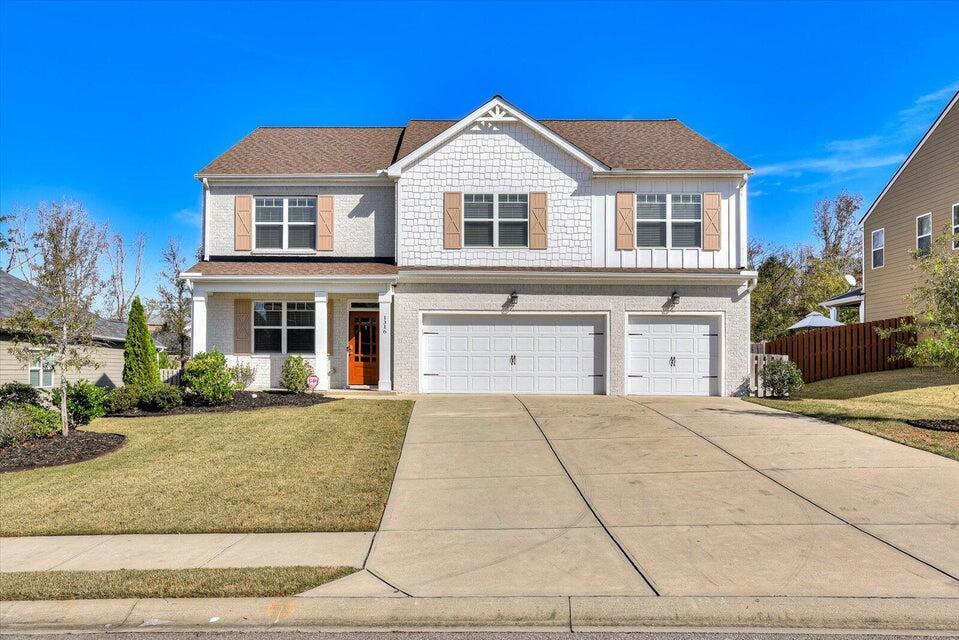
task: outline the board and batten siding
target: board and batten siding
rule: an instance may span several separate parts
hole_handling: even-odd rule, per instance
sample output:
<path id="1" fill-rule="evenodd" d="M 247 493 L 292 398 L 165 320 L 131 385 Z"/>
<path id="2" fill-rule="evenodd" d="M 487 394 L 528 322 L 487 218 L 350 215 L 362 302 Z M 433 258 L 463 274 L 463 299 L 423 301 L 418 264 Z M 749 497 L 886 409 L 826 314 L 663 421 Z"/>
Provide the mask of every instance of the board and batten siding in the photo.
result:
<path id="1" fill-rule="evenodd" d="M 959 202 L 959 106 L 954 106 L 939 124 L 863 222 L 864 258 L 865 322 L 909 315 L 909 296 L 921 274 L 912 268 L 914 261 L 909 252 L 916 248 L 916 217 L 931 212 L 934 240 L 942 234 L 951 231 L 953 205 Z M 885 229 L 884 266 L 872 269 L 871 250 L 872 231 Z"/>
<path id="2" fill-rule="evenodd" d="M 741 232 L 745 233 L 745 225 L 738 219 L 745 205 L 739 179 L 672 179 L 616 178 L 595 180 L 594 213 L 594 265 L 615 268 L 663 268 L 678 269 L 739 268 L 745 266 L 745 256 L 741 256 Z M 635 248 L 618 251 L 616 239 L 616 196 L 623 192 L 670 194 L 690 194 L 719 193 L 721 197 L 720 247 L 718 251 L 709 251 L 698 248 Z"/>
<path id="3" fill-rule="evenodd" d="M 122 346 L 118 347 L 99 346 L 92 348 L 92 358 L 97 361 L 98 366 L 83 368 L 79 373 L 71 371 L 67 372 L 67 380 L 71 382 L 82 379 L 98 385 L 112 388 L 122 385 L 123 355 L 124 351 Z M 10 343 L 5 340 L 0 340 L 0 384 L 11 382 L 18 382 L 29 384 L 29 367 L 17 359 L 10 350 Z M 54 373 L 54 384 L 60 379 Z"/>

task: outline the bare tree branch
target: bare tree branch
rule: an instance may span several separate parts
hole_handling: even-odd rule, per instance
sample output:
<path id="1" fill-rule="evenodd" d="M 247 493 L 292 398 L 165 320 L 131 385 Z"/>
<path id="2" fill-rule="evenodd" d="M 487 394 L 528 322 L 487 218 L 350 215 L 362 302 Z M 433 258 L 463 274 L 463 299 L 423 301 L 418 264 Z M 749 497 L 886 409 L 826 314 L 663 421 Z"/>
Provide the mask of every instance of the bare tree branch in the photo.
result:
<path id="1" fill-rule="evenodd" d="M 120 233 L 114 233 L 113 238 L 113 245 L 107 255 L 110 268 L 110 272 L 106 280 L 106 286 L 104 296 L 106 303 L 108 315 L 114 320 L 121 322 L 125 320 L 131 304 L 142 281 L 142 267 L 145 248 L 145 238 L 143 234 L 138 234 L 134 242 L 134 260 L 132 282 L 127 282 L 126 250 L 124 240 Z"/>

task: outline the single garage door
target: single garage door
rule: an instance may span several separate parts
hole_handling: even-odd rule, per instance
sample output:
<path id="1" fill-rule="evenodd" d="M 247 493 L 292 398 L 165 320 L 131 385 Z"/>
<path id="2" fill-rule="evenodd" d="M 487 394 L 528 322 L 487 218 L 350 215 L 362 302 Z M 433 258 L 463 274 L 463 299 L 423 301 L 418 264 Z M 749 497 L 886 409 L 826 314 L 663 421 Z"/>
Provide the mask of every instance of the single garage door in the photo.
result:
<path id="1" fill-rule="evenodd" d="M 605 319 L 601 316 L 527 315 L 504 316 L 500 314 L 476 315 L 428 314 L 423 317 L 421 344 L 421 391 L 439 393 L 596 394 L 605 393 Z"/>
<path id="2" fill-rule="evenodd" d="M 628 324 L 627 371 L 627 393 L 641 395 L 719 395 L 719 319 L 710 317 L 676 317 L 630 316 Z"/>

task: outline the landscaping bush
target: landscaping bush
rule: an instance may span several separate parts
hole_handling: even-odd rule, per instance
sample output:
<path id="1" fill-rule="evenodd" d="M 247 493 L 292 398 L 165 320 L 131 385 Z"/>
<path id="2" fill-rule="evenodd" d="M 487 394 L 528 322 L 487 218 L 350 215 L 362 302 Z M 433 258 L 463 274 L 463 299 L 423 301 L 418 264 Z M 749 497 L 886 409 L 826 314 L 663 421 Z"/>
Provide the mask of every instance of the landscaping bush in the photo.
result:
<path id="1" fill-rule="evenodd" d="M 60 415 L 58 411 L 44 407 L 33 405 L 21 405 L 21 407 L 29 416 L 33 431 L 33 437 L 38 438 L 48 437 L 59 432 L 61 428 Z"/>
<path id="2" fill-rule="evenodd" d="M 256 370 L 254 366 L 241 363 L 229 368 L 234 382 L 235 390 L 242 391 L 248 388 L 255 380 Z"/>
<path id="3" fill-rule="evenodd" d="M 17 382 L 10 382 L 0 386 L 0 406 L 5 406 L 9 404 L 32 404 L 37 405 L 41 404 L 41 396 L 38 389 L 28 384 Z"/>
<path id="4" fill-rule="evenodd" d="M 219 405 L 228 403 L 233 400 L 234 386 L 234 379 L 226 363 L 225 357 L 217 350 L 197 354 L 186 363 L 182 382 L 193 392 L 200 403 L 210 405 Z"/>
<path id="5" fill-rule="evenodd" d="M 158 365 L 160 369 L 174 369 L 179 368 L 179 362 L 172 357 L 167 351 L 158 351 Z"/>
<path id="6" fill-rule="evenodd" d="M 33 437 L 33 426 L 30 415 L 20 406 L 12 404 L 4 404 L 0 409 L 0 446 L 5 446 L 21 442 L 29 439 Z"/>
<path id="7" fill-rule="evenodd" d="M 285 359 L 280 379 L 280 385 L 291 392 L 300 393 L 304 392 L 308 389 L 307 378 L 314 373 L 311 365 L 301 356 L 296 355 L 289 356 Z"/>
<path id="8" fill-rule="evenodd" d="M 105 406 L 106 390 L 85 380 L 80 380 L 67 384 L 67 408 L 70 424 L 74 426 L 81 426 L 89 424 L 92 420 L 106 414 Z M 55 389 L 52 393 L 52 401 L 55 407 L 60 404 L 60 389 Z"/>
<path id="9" fill-rule="evenodd" d="M 133 409 L 139 405 L 140 399 L 143 393 L 143 387 L 131 384 L 118 387 L 108 392 L 105 401 L 105 409 L 108 414 L 122 413 Z"/>
<path id="10" fill-rule="evenodd" d="M 139 402 L 139 406 L 146 411 L 167 411 L 183 404 L 183 394 L 180 388 L 166 383 L 161 383 L 143 389 Z"/>
<path id="11" fill-rule="evenodd" d="M 784 397 L 796 393 L 803 387 L 804 383 L 801 372 L 795 363 L 788 360 L 777 359 L 766 362 L 761 371 L 763 386 L 767 393 L 777 397 Z"/>

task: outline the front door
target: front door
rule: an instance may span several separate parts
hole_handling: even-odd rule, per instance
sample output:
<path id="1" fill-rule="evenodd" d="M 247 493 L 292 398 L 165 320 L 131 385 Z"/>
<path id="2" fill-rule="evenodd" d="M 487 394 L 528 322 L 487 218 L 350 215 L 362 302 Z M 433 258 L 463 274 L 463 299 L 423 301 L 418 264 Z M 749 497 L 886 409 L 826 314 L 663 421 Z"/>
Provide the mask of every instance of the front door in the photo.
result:
<path id="1" fill-rule="evenodd" d="M 379 366 L 378 361 L 378 311 L 350 311 L 349 316 L 350 331 L 348 349 L 348 385 L 378 385 Z"/>

